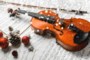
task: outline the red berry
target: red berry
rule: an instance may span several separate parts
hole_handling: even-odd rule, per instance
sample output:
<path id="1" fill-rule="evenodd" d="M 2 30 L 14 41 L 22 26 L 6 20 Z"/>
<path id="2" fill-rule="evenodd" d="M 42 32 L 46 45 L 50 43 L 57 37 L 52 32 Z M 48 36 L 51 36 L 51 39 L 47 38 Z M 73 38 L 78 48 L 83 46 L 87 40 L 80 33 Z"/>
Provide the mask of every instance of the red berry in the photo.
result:
<path id="1" fill-rule="evenodd" d="M 29 44 L 29 39 L 31 39 L 27 36 L 23 36 L 22 38 L 22 42 L 26 45 Z"/>
<path id="2" fill-rule="evenodd" d="M 3 33 L 1 31 L 0 33 L 0 37 L 3 37 Z"/>
<path id="3" fill-rule="evenodd" d="M 3 49 L 8 47 L 8 39 L 6 38 L 2 38 L 4 37 L 0 38 L 0 47 L 3 48 Z"/>
<path id="4" fill-rule="evenodd" d="M 16 59 L 18 57 L 18 53 L 15 49 L 12 53 L 12 54 Z"/>

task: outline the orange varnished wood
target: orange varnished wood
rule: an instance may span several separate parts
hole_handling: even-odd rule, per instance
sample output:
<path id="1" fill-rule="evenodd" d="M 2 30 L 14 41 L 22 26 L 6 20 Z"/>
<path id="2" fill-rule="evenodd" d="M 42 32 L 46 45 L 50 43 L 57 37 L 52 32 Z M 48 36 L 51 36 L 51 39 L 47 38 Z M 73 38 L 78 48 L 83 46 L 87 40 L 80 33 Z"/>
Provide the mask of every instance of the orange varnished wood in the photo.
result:
<path id="1" fill-rule="evenodd" d="M 90 22 L 87 21 L 83 19 L 79 18 L 78 18 L 64 19 L 64 22 L 66 26 L 62 29 L 61 24 L 58 22 L 61 20 L 58 15 L 50 10 L 45 10 L 41 11 L 38 13 L 43 14 L 48 16 L 52 16 L 55 17 L 56 22 L 54 23 L 56 24 L 51 24 L 47 22 L 42 21 L 34 18 L 32 18 L 32 27 L 36 29 L 43 30 L 41 31 L 48 30 L 52 31 L 55 35 L 55 37 L 58 43 L 64 47 L 65 49 L 75 51 L 80 50 L 86 46 L 87 45 L 87 41 L 83 43 L 79 44 L 74 43 L 74 38 L 76 34 L 76 32 L 74 32 L 69 29 L 68 30 L 68 26 L 72 23 L 79 29 L 85 32 L 90 32 Z M 62 33 L 63 31 L 63 35 Z"/>

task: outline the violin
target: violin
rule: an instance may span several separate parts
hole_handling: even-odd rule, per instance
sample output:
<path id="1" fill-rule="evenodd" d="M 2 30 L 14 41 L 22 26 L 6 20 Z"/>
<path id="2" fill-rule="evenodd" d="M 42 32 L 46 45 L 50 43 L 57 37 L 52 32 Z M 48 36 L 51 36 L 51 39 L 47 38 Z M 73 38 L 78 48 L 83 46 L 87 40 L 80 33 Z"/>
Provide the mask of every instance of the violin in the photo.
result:
<path id="1" fill-rule="evenodd" d="M 72 51 L 78 51 L 82 49 L 87 46 L 90 36 L 90 22 L 88 22 L 88 21 L 84 19 L 78 18 L 64 19 L 59 17 L 58 14 L 57 14 L 54 12 L 50 10 L 45 10 L 38 12 L 40 13 L 28 12 L 24 10 L 19 9 L 15 11 L 18 11 L 16 12 L 23 14 L 28 13 L 28 15 L 32 17 L 31 22 L 32 22 L 31 26 L 33 27 L 35 33 L 41 35 L 45 35 L 49 33 L 50 34 L 56 38 L 56 42 L 61 45 L 61 46 L 67 50 Z M 14 16 L 12 12 L 11 16 Z"/>

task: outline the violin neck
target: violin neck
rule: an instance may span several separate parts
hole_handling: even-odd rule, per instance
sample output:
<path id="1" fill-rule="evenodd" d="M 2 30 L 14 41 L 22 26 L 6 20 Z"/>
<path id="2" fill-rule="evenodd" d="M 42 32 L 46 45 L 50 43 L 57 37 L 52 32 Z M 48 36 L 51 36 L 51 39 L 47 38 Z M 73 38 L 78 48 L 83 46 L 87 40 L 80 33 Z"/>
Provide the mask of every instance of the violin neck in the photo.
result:
<path id="1" fill-rule="evenodd" d="M 30 12 L 24 11 L 26 10 L 19 10 L 21 9 L 17 10 L 18 13 L 25 14 L 26 13 L 30 16 L 36 18 L 40 20 L 45 21 L 49 23 L 53 23 L 51 24 L 55 23 L 55 21 L 54 17 L 50 16 L 47 16 L 42 14 Z"/>
<path id="2" fill-rule="evenodd" d="M 28 15 L 32 17 L 38 18 L 42 15 L 41 14 L 30 12 L 28 12 L 24 10 L 17 10 L 17 12 L 23 14 L 27 13 Z"/>

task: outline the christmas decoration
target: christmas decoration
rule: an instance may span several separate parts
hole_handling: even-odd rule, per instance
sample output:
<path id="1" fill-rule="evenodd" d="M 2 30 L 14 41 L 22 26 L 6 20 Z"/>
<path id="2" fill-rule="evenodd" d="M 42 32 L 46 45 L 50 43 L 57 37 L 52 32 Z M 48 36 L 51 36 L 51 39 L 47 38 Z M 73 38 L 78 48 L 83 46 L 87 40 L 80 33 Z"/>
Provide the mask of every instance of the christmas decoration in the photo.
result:
<path id="1" fill-rule="evenodd" d="M 9 27 L 9 31 L 13 31 L 13 29 L 10 25 Z"/>
<path id="2" fill-rule="evenodd" d="M 14 46 L 16 46 L 20 44 L 20 37 L 16 36 L 11 36 L 9 40 L 10 40 L 10 43 Z"/>
<path id="3" fill-rule="evenodd" d="M 18 53 L 15 49 L 12 53 L 12 54 L 16 59 L 18 57 Z"/>
<path id="4" fill-rule="evenodd" d="M 13 10 L 12 8 L 8 8 L 8 13 L 10 13 L 10 17 L 14 17 L 19 18 L 20 13 L 19 15 L 17 11 L 18 10 Z M 19 8 L 18 7 L 18 9 L 19 9 Z"/>
<path id="5" fill-rule="evenodd" d="M 23 36 L 22 39 L 22 43 L 23 41 L 24 45 L 28 45 L 29 43 L 30 37 L 28 36 Z"/>
<path id="6" fill-rule="evenodd" d="M 14 46 L 16 46 L 20 45 L 20 38 L 18 34 L 19 34 L 19 30 L 17 33 L 17 31 L 13 31 L 13 28 L 11 27 L 9 27 L 10 35 L 9 39 L 11 44 Z"/>
<path id="7" fill-rule="evenodd" d="M 29 51 L 33 51 L 34 49 L 32 45 L 29 47 Z"/>
<path id="8" fill-rule="evenodd" d="M 0 37 L 3 37 L 3 33 L 1 31 L 0 33 Z"/>
<path id="9" fill-rule="evenodd" d="M 13 9 L 9 8 L 8 9 L 8 13 L 12 13 L 13 11 Z"/>
<path id="10" fill-rule="evenodd" d="M 1 37 L 0 40 L 0 47 L 3 49 L 7 48 L 9 43 L 8 44 L 8 39 L 3 37 Z"/>

